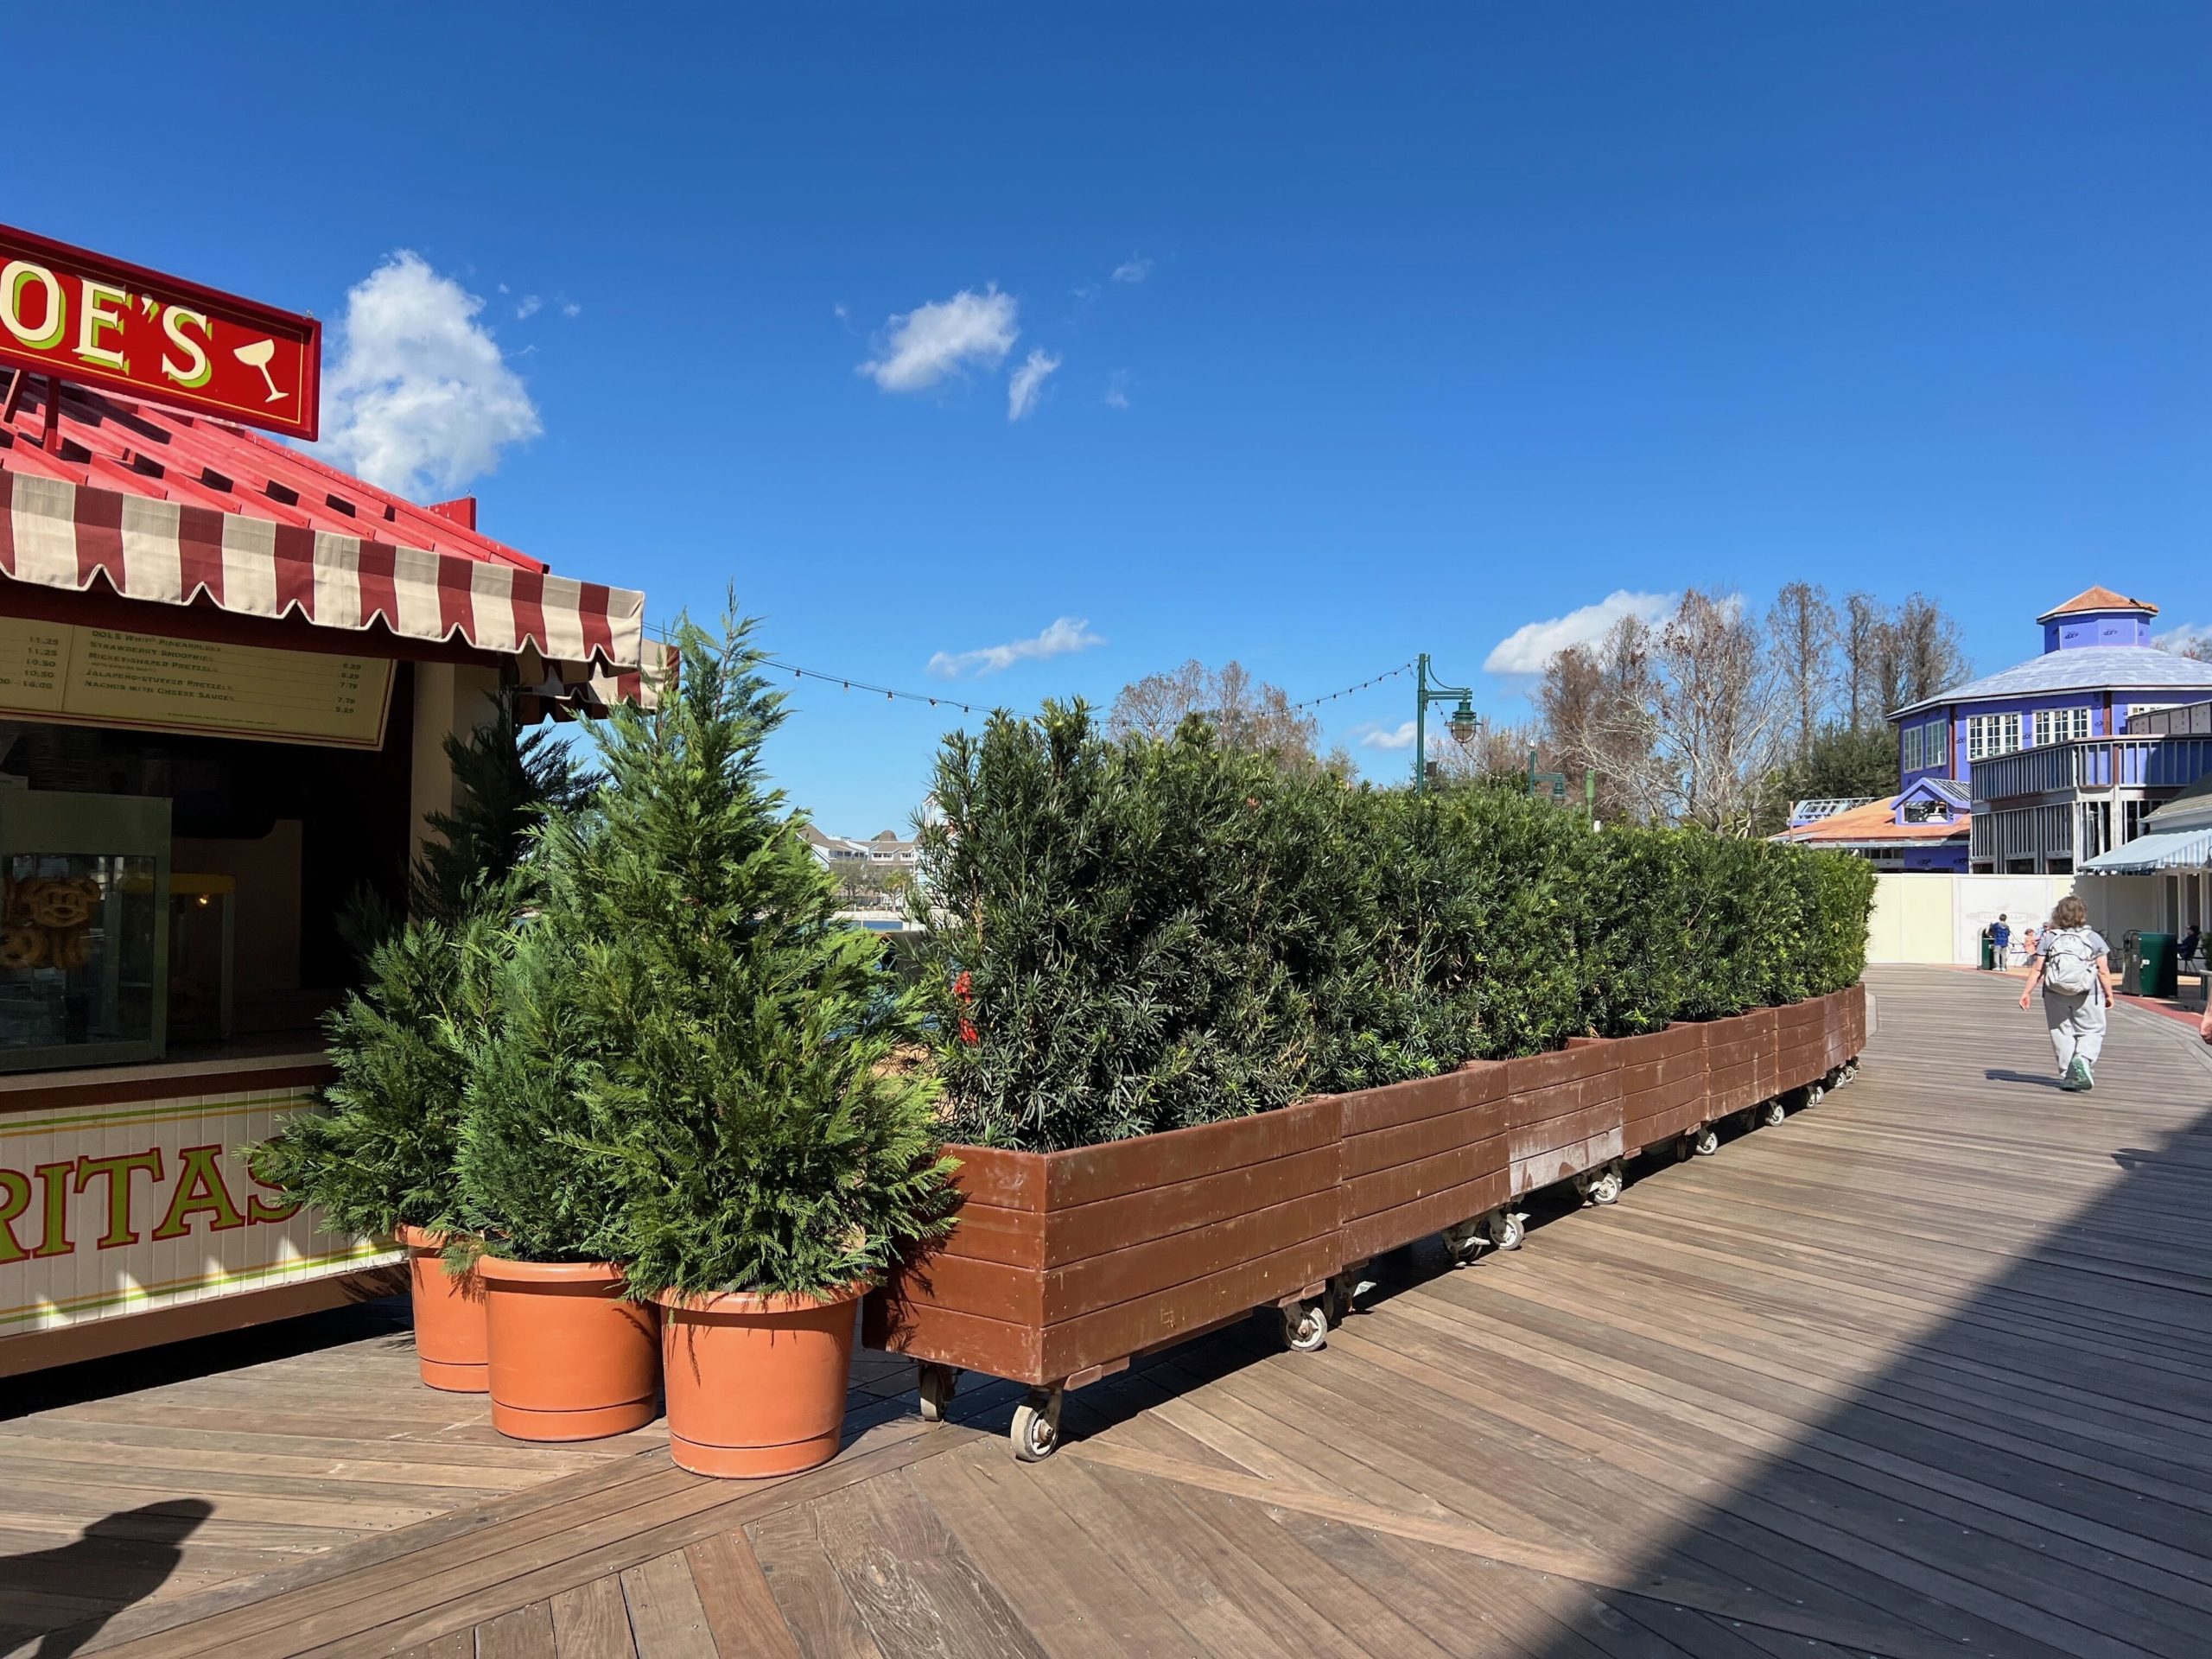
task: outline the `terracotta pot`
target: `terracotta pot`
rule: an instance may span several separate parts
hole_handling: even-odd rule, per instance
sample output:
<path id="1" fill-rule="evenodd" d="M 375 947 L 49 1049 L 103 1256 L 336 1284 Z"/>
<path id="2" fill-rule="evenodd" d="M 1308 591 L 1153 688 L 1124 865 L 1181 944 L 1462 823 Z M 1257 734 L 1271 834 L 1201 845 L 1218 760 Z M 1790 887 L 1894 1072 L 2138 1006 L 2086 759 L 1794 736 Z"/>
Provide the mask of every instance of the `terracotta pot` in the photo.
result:
<path id="1" fill-rule="evenodd" d="M 448 1274 L 440 1258 L 449 1237 L 404 1224 L 396 1229 L 396 1236 L 407 1253 L 416 1344 L 421 1380 L 433 1389 L 460 1393 L 484 1393 L 488 1389 L 486 1303 L 483 1283 L 476 1272 Z"/>
<path id="2" fill-rule="evenodd" d="M 672 1456 L 678 1465 L 694 1472 L 727 1478 L 755 1478 L 798 1472 L 830 1460 L 839 1449 L 855 1329 L 855 1304 L 868 1287 L 859 1283 L 817 1297 L 727 1294 L 689 1297 L 668 1292 L 654 1298 L 663 1307 L 663 1349 Z"/>
<path id="3" fill-rule="evenodd" d="M 626 1281 L 620 1267 L 601 1263 L 534 1263 L 485 1256 L 479 1264 L 486 1294 L 493 1423 L 502 1434 L 529 1441 L 570 1441 L 606 1437 L 644 1427 L 658 1414 L 659 1375 L 657 1312 L 652 1306 L 621 1300 Z"/>

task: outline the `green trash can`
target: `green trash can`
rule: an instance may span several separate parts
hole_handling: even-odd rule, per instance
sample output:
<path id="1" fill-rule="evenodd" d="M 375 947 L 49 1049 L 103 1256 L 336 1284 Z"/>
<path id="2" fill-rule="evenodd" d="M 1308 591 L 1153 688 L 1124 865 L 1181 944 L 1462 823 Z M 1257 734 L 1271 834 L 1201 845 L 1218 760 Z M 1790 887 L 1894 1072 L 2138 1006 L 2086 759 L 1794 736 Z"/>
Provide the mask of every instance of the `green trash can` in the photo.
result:
<path id="1" fill-rule="evenodd" d="M 1992 970 L 1996 967 L 1994 942 L 1986 931 L 1980 938 L 1980 944 L 1979 966 L 1981 970 Z"/>
<path id="2" fill-rule="evenodd" d="M 2157 997 L 2173 997 L 2177 990 L 2176 936 L 2170 933 L 2145 931 L 2139 935 L 2141 995 Z"/>

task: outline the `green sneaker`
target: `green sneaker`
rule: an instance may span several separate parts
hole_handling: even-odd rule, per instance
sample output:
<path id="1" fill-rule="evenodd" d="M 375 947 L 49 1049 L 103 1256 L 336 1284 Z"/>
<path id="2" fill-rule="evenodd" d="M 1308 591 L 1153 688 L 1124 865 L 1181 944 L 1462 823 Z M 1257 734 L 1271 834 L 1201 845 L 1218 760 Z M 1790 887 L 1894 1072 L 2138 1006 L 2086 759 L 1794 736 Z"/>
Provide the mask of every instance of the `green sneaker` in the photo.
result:
<path id="1" fill-rule="evenodd" d="M 2077 1055 L 2069 1061 L 2063 1074 L 2060 1087 L 2067 1091 L 2085 1091 L 2092 1086 L 2088 1064 Z"/>
<path id="2" fill-rule="evenodd" d="M 2079 1072 L 2079 1090 L 2085 1092 L 2094 1089 L 2094 1075 L 2091 1063 L 2077 1056 L 2074 1063 Z"/>

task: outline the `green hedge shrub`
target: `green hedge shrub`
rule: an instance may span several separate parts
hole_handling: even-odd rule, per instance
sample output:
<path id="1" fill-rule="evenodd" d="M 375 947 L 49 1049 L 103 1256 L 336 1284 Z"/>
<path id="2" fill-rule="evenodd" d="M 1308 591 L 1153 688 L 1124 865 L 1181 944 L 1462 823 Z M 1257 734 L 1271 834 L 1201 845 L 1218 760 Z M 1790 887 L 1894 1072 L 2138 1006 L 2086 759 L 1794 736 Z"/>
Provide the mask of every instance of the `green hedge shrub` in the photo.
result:
<path id="1" fill-rule="evenodd" d="M 1267 1109 L 1312 1093 L 1363 1088 L 1556 1047 L 1574 1034 L 1626 1035 L 1843 988 L 1859 976 L 1873 872 L 1847 856 L 1688 830 L 1591 829 L 1578 816 L 1502 785 L 1413 793 L 1350 788 L 1331 778 L 1281 776 L 1263 760 L 1225 749 L 1195 720 L 1168 741 L 1109 739 L 1079 703 L 1029 721 L 995 715 L 982 736 L 947 739 L 935 779 L 943 822 L 924 826 L 918 913 L 929 930 L 917 953 L 953 1139 L 1041 1150 L 1078 1146 Z"/>

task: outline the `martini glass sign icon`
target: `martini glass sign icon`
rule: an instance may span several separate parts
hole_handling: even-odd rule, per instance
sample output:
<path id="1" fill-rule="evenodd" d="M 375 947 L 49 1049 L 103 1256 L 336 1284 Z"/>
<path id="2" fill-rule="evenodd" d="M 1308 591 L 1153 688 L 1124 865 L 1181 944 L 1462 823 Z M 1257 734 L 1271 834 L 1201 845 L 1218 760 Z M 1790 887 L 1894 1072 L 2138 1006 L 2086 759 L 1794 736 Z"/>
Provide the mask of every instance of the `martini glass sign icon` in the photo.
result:
<path id="1" fill-rule="evenodd" d="M 243 364 L 260 371 L 270 389 L 267 403 L 281 401 L 287 394 L 276 385 L 269 368 L 276 350 L 274 339 L 264 339 L 234 349 L 234 355 Z"/>

